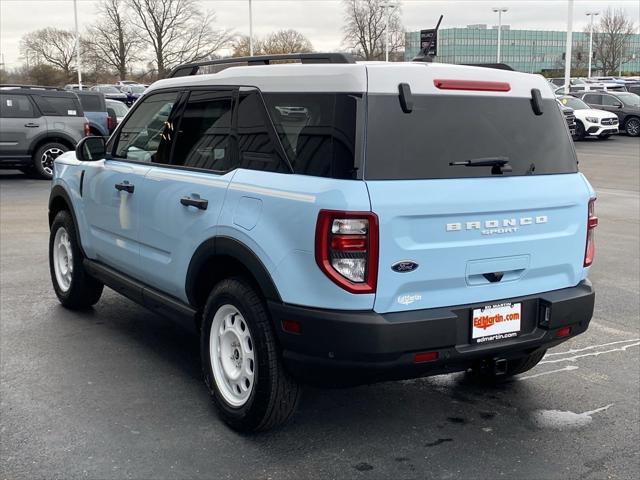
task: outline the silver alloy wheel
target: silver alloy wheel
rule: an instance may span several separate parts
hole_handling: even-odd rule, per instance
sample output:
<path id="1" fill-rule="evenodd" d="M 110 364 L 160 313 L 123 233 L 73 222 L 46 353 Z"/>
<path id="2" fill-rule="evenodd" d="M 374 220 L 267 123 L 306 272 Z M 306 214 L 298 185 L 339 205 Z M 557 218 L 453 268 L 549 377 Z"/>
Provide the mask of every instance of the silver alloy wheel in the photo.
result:
<path id="1" fill-rule="evenodd" d="M 56 158 L 61 155 L 64 151 L 56 147 L 52 147 L 44 151 L 41 157 L 41 164 L 44 172 L 49 175 L 53 175 L 53 163 Z"/>
<path id="2" fill-rule="evenodd" d="M 246 403 L 250 396 L 255 384 L 255 360 L 254 345 L 248 325 L 237 308 L 229 304 L 221 306 L 216 312 L 211 325 L 209 344 L 211 364 L 214 379 L 220 393 L 226 402 L 233 407 L 241 407 Z"/>
<path id="3" fill-rule="evenodd" d="M 73 254 L 70 239 L 68 233 L 64 227 L 60 227 L 56 232 L 53 244 L 53 262 L 56 279 L 59 289 L 63 292 L 67 292 L 71 286 L 73 270 Z"/>
<path id="4" fill-rule="evenodd" d="M 636 119 L 632 119 L 627 122 L 626 129 L 627 133 L 632 136 L 637 136 L 640 132 L 640 120 Z"/>

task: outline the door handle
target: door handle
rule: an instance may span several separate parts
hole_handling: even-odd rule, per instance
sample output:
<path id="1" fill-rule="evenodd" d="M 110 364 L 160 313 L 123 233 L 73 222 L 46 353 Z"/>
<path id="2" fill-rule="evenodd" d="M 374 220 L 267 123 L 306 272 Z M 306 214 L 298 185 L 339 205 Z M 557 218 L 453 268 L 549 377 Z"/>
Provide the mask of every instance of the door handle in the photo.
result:
<path id="1" fill-rule="evenodd" d="M 185 206 L 192 206 L 197 208 L 201 210 L 206 210 L 208 206 L 208 200 L 204 199 L 199 199 L 188 197 L 184 197 L 180 199 L 180 203 Z"/>
<path id="2" fill-rule="evenodd" d="M 39 124 L 33 123 L 28 123 L 24 125 L 25 127 L 30 128 L 38 128 L 39 126 Z"/>
<path id="3" fill-rule="evenodd" d="M 128 182 L 125 182 L 121 183 L 115 184 L 115 189 L 119 191 L 125 191 L 132 194 L 134 193 L 134 185 L 128 183 Z"/>

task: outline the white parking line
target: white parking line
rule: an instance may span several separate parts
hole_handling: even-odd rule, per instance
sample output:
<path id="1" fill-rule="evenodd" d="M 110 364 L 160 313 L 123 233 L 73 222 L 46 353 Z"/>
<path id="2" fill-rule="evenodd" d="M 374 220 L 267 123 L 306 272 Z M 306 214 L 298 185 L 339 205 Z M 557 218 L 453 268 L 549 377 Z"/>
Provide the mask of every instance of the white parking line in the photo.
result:
<path id="1" fill-rule="evenodd" d="M 563 362 L 567 361 L 574 362 L 580 358 L 592 356 L 598 356 L 602 354 L 618 352 L 624 352 L 629 348 L 635 346 L 639 346 L 640 342 L 628 344 L 621 347 L 608 350 L 600 351 L 593 352 L 574 356 L 565 358 L 561 358 L 553 360 L 542 361 L 538 364 L 549 364 Z"/>
<path id="2" fill-rule="evenodd" d="M 634 339 L 624 340 L 612 342 L 607 343 L 598 345 L 593 345 L 586 347 L 578 349 L 572 349 L 568 351 L 562 352 L 557 352 L 547 353 L 544 358 L 552 356 L 571 354 L 577 353 L 588 350 L 624 343 L 628 343 L 640 341 L 640 338 L 636 338 Z"/>
<path id="3" fill-rule="evenodd" d="M 520 381 L 534 378 L 551 374 L 558 373 L 566 371 L 571 371 L 576 370 L 580 367 L 574 365 L 570 365 L 563 368 L 534 374 L 520 377 L 517 377 L 516 380 Z"/>

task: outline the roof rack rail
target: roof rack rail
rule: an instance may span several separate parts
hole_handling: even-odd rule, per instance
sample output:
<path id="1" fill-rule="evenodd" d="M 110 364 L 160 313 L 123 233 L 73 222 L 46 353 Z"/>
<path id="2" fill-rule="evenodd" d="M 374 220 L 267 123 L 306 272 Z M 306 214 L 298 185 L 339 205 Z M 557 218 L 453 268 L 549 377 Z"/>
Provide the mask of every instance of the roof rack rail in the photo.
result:
<path id="1" fill-rule="evenodd" d="M 184 64 L 176 67 L 170 72 L 167 78 L 196 75 L 201 67 L 218 65 L 239 64 L 247 63 L 249 66 L 262 65 L 268 65 L 274 62 L 290 60 L 299 60 L 304 64 L 318 64 L 322 63 L 343 64 L 351 64 L 356 62 L 350 54 L 344 53 L 293 53 L 291 54 L 263 55 L 258 56 L 227 58 L 215 60 L 202 61 Z"/>
<path id="2" fill-rule="evenodd" d="M 52 86 L 31 85 L 17 84 L 0 84 L 0 89 L 12 89 L 16 88 L 25 89 L 50 90 L 55 90 L 59 91 L 64 90 L 58 87 Z"/>
<path id="3" fill-rule="evenodd" d="M 462 65 L 469 66 L 480 67 L 487 68 L 503 70 L 514 71 L 514 70 L 510 65 L 503 63 L 479 63 L 477 64 L 464 64 Z"/>

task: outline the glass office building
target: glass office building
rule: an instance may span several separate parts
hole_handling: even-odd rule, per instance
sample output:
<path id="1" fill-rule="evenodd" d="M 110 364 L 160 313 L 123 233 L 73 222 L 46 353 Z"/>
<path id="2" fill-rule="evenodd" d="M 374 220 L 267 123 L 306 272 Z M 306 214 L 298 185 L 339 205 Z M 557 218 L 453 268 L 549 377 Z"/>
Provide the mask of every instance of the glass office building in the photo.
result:
<path id="1" fill-rule="evenodd" d="M 529 73 L 539 73 L 543 71 L 563 70 L 564 66 L 563 56 L 566 44 L 566 31 L 515 30 L 503 25 L 501 35 L 501 62 L 509 65 L 516 70 Z M 487 27 L 484 23 L 463 28 L 441 29 L 438 34 L 438 55 L 435 62 L 459 64 L 486 63 L 495 63 L 497 54 L 497 27 Z M 588 57 L 588 47 L 589 35 L 582 32 L 574 32 L 572 36 L 574 67 L 586 68 Z M 633 34 L 630 39 L 627 51 L 636 57 L 622 64 L 622 72 L 640 72 L 640 34 Z M 420 49 L 420 32 L 405 32 L 405 60 L 410 60 L 417 55 Z M 599 72 L 593 70 L 594 76 Z"/>

